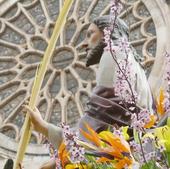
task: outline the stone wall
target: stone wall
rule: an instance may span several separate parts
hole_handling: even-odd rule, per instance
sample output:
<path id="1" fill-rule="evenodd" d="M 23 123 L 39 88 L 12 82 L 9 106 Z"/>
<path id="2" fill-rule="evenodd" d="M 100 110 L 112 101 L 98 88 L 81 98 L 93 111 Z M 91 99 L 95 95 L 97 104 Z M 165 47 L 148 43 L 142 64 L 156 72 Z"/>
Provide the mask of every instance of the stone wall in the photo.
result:
<path id="1" fill-rule="evenodd" d="M 37 67 L 42 59 L 45 50 L 47 46 L 57 17 L 62 5 L 62 0 L 5 0 L 0 2 L 0 133 L 0 155 L 4 160 L 9 157 L 15 158 L 18 142 L 20 138 L 21 129 L 24 121 L 24 115 L 21 110 L 21 105 L 29 98 Z M 56 125 L 62 122 L 66 122 L 73 127 L 83 113 L 83 109 L 92 89 L 95 85 L 96 66 L 89 68 L 85 68 L 85 52 L 80 47 L 85 35 L 85 32 L 91 20 L 98 16 L 109 13 L 109 0 L 75 0 L 71 10 L 65 27 L 56 45 L 55 51 L 44 80 L 37 105 L 44 119 Z M 140 55 L 141 61 L 145 68 L 152 90 L 157 92 L 162 83 L 162 76 L 164 68 L 164 58 L 163 54 L 170 49 L 169 46 L 170 35 L 168 30 L 170 26 L 170 11 L 168 6 L 164 0 L 122 0 L 126 9 L 121 13 L 120 17 L 123 18 L 130 28 L 130 41 Z M 27 149 L 26 162 L 33 158 L 35 162 L 38 161 L 36 167 L 43 157 L 45 161 L 48 157 L 48 150 L 42 145 L 43 141 L 42 137 L 38 133 L 32 132 L 31 143 Z"/>

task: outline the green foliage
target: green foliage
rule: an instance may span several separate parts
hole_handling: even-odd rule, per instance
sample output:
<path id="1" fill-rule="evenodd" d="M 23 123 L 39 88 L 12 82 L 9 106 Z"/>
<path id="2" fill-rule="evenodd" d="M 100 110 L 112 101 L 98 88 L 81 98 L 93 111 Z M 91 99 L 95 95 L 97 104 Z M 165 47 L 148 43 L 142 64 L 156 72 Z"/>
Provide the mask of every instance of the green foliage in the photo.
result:
<path id="1" fill-rule="evenodd" d="M 165 154 L 167 161 L 169 167 L 170 165 L 170 152 L 165 152 Z"/>
<path id="2" fill-rule="evenodd" d="M 149 162 L 145 164 L 140 168 L 143 169 L 161 169 L 157 167 L 155 161 L 149 161 Z"/>
<path id="3" fill-rule="evenodd" d="M 108 163 L 98 163 L 96 162 L 96 158 L 94 156 L 86 155 L 86 160 L 89 162 L 87 163 L 92 165 L 90 165 L 91 167 L 91 169 L 114 169 L 112 165 Z"/>

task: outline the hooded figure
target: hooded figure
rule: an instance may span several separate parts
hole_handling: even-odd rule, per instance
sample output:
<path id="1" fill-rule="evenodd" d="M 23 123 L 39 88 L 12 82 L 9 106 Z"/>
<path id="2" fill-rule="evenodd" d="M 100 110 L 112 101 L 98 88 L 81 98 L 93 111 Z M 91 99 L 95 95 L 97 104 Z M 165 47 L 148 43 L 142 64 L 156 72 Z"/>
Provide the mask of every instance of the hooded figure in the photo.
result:
<path id="1" fill-rule="evenodd" d="M 112 56 L 110 51 L 104 51 L 105 44 L 103 41 L 103 32 L 104 28 L 110 26 L 110 16 L 103 16 L 94 20 L 92 24 L 89 27 L 86 38 L 83 45 L 87 49 L 88 49 L 86 66 L 93 65 L 99 63 L 97 75 L 96 80 L 97 84 L 95 89 L 93 91 L 90 99 L 88 103 L 89 108 L 85 111 L 85 115 L 80 119 L 79 127 L 85 129 L 84 123 L 88 123 L 92 128 L 98 132 L 108 127 L 108 125 L 114 125 L 123 126 L 130 125 L 131 120 L 131 116 L 127 112 L 129 111 L 125 105 L 121 104 L 120 105 L 121 99 L 115 95 L 115 88 L 117 76 L 117 72 L 118 68 Z M 140 59 L 134 48 L 130 46 L 131 50 L 128 55 L 128 62 L 131 63 L 131 67 L 134 77 L 132 88 L 136 92 L 138 97 L 137 102 L 137 106 L 146 109 L 148 109 L 151 114 L 153 113 L 153 101 L 149 85 L 146 78 L 145 73 L 139 61 Z M 114 30 L 111 35 L 112 40 L 115 47 L 115 51 L 116 57 L 118 62 L 126 58 L 127 54 L 123 51 L 119 50 L 119 46 L 118 48 L 120 38 L 124 38 L 128 39 L 128 28 L 124 21 L 117 17 Z M 128 105 L 129 108 L 133 105 Z M 136 110 L 130 113 L 135 113 Z"/>

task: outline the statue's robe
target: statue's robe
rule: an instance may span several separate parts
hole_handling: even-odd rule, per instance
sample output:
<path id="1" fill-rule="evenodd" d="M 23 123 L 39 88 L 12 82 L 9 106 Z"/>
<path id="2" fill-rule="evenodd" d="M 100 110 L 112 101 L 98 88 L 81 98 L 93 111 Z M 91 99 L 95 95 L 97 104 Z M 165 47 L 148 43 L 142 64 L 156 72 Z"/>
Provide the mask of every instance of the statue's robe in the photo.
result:
<path id="1" fill-rule="evenodd" d="M 135 74 L 136 78 L 135 84 L 132 86 L 135 86 L 135 89 L 132 90 L 136 90 L 138 97 L 137 104 L 143 108 L 144 108 L 148 109 L 152 114 L 153 112 L 153 101 L 151 92 L 145 73 L 143 69 L 139 63 L 136 60 L 132 51 L 131 51 L 128 56 L 128 60 L 132 65 L 132 73 Z M 97 83 L 97 86 L 113 87 L 115 86 L 116 76 L 117 74 L 115 73 L 117 69 L 118 69 L 116 64 L 114 61 L 110 52 L 104 52 L 102 56 L 100 61 L 96 79 Z M 126 54 L 115 47 L 116 51 L 116 55 L 118 63 L 121 60 L 126 58 Z"/>
<path id="2" fill-rule="evenodd" d="M 84 124 L 87 123 L 96 131 L 101 130 L 107 127 L 107 123 L 111 123 L 116 122 L 116 118 L 121 114 L 120 120 L 120 124 L 118 120 L 117 122 L 119 126 L 124 125 L 130 125 L 129 123 L 130 117 L 126 117 L 122 114 L 127 112 L 122 105 L 121 107 L 118 106 L 114 106 L 119 102 L 115 101 L 114 97 L 114 92 L 112 89 L 114 89 L 117 74 L 116 71 L 118 68 L 112 57 L 111 53 L 105 51 L 102 56 L 100 60 L 96 79 L 97 84 L 95 89 L 93 90 L 92 95 L 90 101 L 93 103 L 98 104 L 95 99 L 97 98 L 92 96 L 98 96 L 99 94 L 99 103 L 103 103 L 103 101 L 100 102 L 100 97 L 101 99 L 106 100 L 106 104 L 111 103 L 111 105 L 112 109 L 107 109 L 112 111 L 108 112 L 109 116 L 107 116 L 106 121 L 101 119 L 105 116 L 104 111 L 106 110 L 99 107 L 97 110 L 102 111 L 100 116 L 98 118 L 96 114 L 96 118 L 94 112 L 90 107 L 86 112 L 85 110 L 84 116 L 79 120 L 79 124 L 78 127 L 84 130 L 86 130 Z M 140 65 L 134 58 L 134 53 L 130 51 L 129 55 L 128 60 L 132 65 L 132 70 L 135 75 L 136 79 L 133 86 L 135 86 L 134 91 L 135 89 L 138 95 L 137 103 L 140 107 L 148 109 L 152 114 L 153 112 L 153 104 L 151 92 L 146 78 L 145 73 L 143 69 Z M 48 128 L 49 140 L 57 149 L 60 144 L 62 140 L 62 130 L 58 127 L 55 126 L 51 124 L 49 124 Z M 118 61 L 125 58 L 126 54 L 120 50 L 116 50 L 116 56 Z M 113 94 L 110 98 L 113 98 L 114 102 L 110 102 L 108 97 L 104 98 L 103 97 L 100 93 L 100 91 L 105 90 L 105 88 L 108 95 L 113 93 Z M 113 120 L 112 118 L 109 120 L 110 113 L 112 113 Z M 82 135 L 80 133 L 80 139 L 84 139 Z M 97 115 L 98 111 L 96 111 Z M 121 118 L 123 118 L 123 122 L 122 120 Z M 114 48 L 117 49 L 117 47 Z M 105 104 L 104 107 L 106 107 Z"/>
<path id="3" fill-rule="evenodd" d="M 88 123 L 95 131 L 100 131 L 108 127 L 107 123 L 112 125 L 116 124 L 119 126 L 123 126 L 130 125 L 131 116 L 126 114 L 128 110 L 124 106 L 119 104 L 120 100 L 115 96 L 114 89 L 118 73 L 116 73 L 118 69 L 117 65 L 114 60 L 113 57 L 109 51 L 107 52 L 105 51 L 102 56 L 100 60 L 99 66 L 96 79 L 97 87 L 93 91 L 90 101 L 91 101 L 90 106 L 93 107 L 88 109 L 84 116 L 80 119 L 79 128 L 86 130 L 84 123 Z M 131 73 L 133 73 L 134 79 L 132 86 L 133 90 L 138 94 L 137 103 L 138 107 L 148 109 L 151 114 L 155 113 L 154 112 L 153 107 L 153 100 L 150 88 L 144 71 L 140 64 L 135 60 L 133 51 L 131 51 L 128 56 L 128 62 L 131 63 Z M 116 56 L 118 62 L 126 58 L 126 54 L 120 50 L 115 45 Z M 80 135 L 80 138 L 84 139 L 83 136 Z M 104 97 L 103 99 L 102 93 L 104 93 Z M 106 106 L 110 106 L 110 108 L 106 108 Z"/>

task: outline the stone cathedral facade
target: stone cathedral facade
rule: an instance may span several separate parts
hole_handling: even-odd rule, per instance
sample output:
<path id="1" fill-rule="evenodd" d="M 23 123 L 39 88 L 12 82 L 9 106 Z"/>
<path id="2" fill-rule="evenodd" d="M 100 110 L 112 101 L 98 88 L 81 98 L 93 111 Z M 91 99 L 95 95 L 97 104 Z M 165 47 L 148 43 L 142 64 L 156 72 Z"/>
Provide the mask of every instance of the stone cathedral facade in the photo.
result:
<path id="1" fill-rule="evenodd" d="M 20 135 L 25 116 L 21 110 L 21 105 L 29 98 L 33 82 L 37 68 L 43 56 L 45 50 L 47 46 L 54 27 L 55 22 L 62 6 L 64 0 L 0 0 L 0 168 L 2 168 L 3 164 L 7 158 L 15 158 L 18 143 L 20 139 Z M 56 48 L 44 79 L 37 105 L 44 119 L 56 125 L 65 122 L 71 126 L 74 127 L 81 116 L 87 100 L 94 85 L 95 87 L 96 65 L 86 69 L 85 62 L 85 57 L 86 53 L 80 47 L 85 35 L 86 30 L 91 20 L 98 16 L 108 14 L 109 12 L 109 4 L 110 0 L 75 0 L 71 9 L 65 26 L 56 45 Z M 130 29 L 130 36 L 129 40 L 136 49 L 139 54 L 141 62 L 145 68 L 152 91 L 157 91 L 162 82 L 162 73 L 164 69 L 164 55 L 165 51 L 170 52 L 170 5 L 169 0 L 122 0 L 124 8 L 120 16 L 128 25 Z M 30 160 L 33 169 L 48 158 L 48 150 L 43 144 L 43 137 L 33 131 L 31 139 L 25 158 L 25 164 L 30 164 Z"/>

